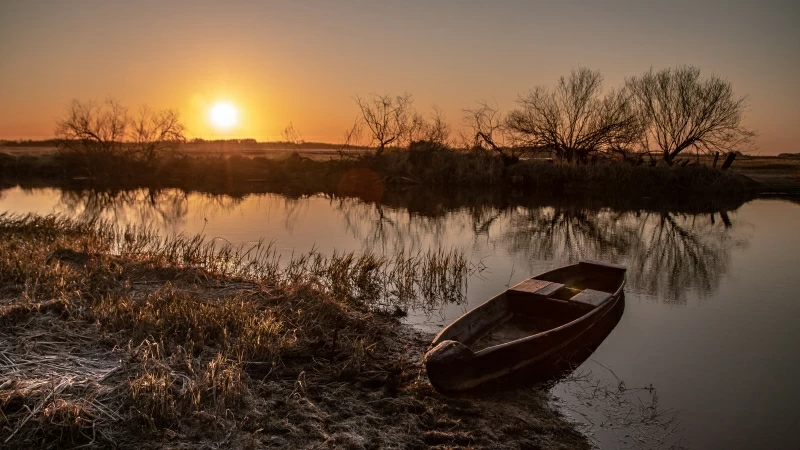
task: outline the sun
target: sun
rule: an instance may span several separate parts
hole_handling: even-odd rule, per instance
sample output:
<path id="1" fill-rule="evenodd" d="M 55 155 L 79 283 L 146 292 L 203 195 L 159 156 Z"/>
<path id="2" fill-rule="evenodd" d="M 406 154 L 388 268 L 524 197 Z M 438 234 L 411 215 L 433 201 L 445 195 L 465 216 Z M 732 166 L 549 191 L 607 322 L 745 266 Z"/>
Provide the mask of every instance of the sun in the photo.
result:
<path id="1" fill-rule="evenodd" d="M 211 107 L 209 111 L 209 119 L 212 125 L 217 129 L 221 131 L 227 131 L 238 125 L 239 119 L 238 109 L 230 103 L 226 102 L 218 102 Z"/>

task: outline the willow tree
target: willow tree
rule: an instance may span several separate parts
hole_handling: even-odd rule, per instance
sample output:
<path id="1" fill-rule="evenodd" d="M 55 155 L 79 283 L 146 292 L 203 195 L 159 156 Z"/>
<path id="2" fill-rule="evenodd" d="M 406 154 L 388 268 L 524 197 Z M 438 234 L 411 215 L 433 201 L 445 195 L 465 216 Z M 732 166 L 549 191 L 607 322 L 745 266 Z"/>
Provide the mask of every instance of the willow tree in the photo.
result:
<path id="1" fill-rule="evenodd" d="M 655 146 L 661 153 L 664 161 L 671 165 L 680 153 L 695 150 L 707 153 L 746 150 L 751 144 L 755 133 L 745 128 L 742 123 L 747 105 L 747 96 L 736 97 L 730 82 L 713 75 L 701 80 L 699 67 L 682 66 L 655 71 L 651 70 L 640 76 L 629 78 L 626 82 L 626 86 L 633 96 L 642 119 L 647 126 L 641 144 L 648 150 Z"/>
<path id="2" fill-rule="evenodd" d="M 603 151 L 625 149 L 637 142 L 641 133 L 641 123 L 629 95 L 624 91 L 611 91 L 604 95 L 602 89 L 602 75 L 597 71 L 581 68 L 573 71 L 567 78 L 562 76 L 554 89 L 539 86 L 517 100 L 518 107 L 507 114 L 505 125 L 519 144 L 531 147 L 543 147 L 551 149 L 558 158 L 571 162 L 584 162 L 591 154 Z"/>

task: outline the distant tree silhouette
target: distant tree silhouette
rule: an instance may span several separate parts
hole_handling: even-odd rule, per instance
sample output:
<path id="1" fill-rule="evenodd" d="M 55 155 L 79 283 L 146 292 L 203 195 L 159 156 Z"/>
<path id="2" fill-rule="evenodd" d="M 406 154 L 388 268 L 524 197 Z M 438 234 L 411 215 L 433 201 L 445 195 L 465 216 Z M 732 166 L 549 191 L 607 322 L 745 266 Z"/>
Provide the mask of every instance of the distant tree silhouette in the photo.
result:
<path id="1" fill-rule="evenodd" d="M 646 125 L 646 131 L 643 135 L 642 144 L 647 151 L 653 144 L 659 149 L 665 162 L 671 165 L 681 152 L 693 149 L 709 153 L 718 151 L 731 152 L 750 146 L 755 133 L 743 127 L 742 122 L 747 104 L 747 97 L 735 97 L 731 83 L 714 75 L 704 79 L 700 79 L 700 69 L 692 66 L 681 66 L 655 72 L 651 70 L 641 76 L 629 78 L 625 84 L 633 95 L 641 118 Z"/>
<path id="2" fill-rule="evenodd" d="M 472 140 L 472 147 L 494 152 L 500 155 L 506 163 L 513 162 L 518 160 L 519 156 L 516 152 L 516 149 L 507 145 L 508 130 L 502 113 L 498 108 L 490 105 L 484 101 L 479 103 L 474 109 L 464 109 L 464 125 L 469 128 L 469 132 Z"/>
<path id="3" fill-rule="evenodd" d="M 352 126 L 345 130 L 342 137 L 342 142 L 337 147 L 338 152 L 341 159 L 352 157 L 350 151 L 355 148 L 359 147 L 363 129 L 363 121 L 359 118 L 354 121 Z"/>
<path id="4" fill-rule="evenodd" d="M 413 98 L 409 93 L 397 96 L 372 94 L 369 98 L 356 97 L 355 100 L 361 111 L 361 119 L 370 135 L 371 142 L 376 148 L 376 154 L 382 154 L 386 147 L 392 144 L 398 145 L 408 133 L 414 113 L 413 108 Z"/>
<path id="5" fill-rule="evenodd" d="M 518 108 L 510 112 L 504 122 L 518 143 L 528 147 L 551 148 L 558 158 L 568 161 L 585 162 L 591 153 L 625 148 L 637 142 L 641 133 L 641 126 L 630 98 L 624 91 L 612 91 L 602 96 L 602 74 L 585 68 L 581 68 L 572 71 L 569 77 L 561 77 L 554 90 L 539 86 L 517 100 Z"/>
<path id="6" fill-rule="evenodd" d="M 180 121 L 177 111 L 169 109 L 165 110 L 153 110 L 148 107 L 141 107 L 137 116 L 130 118 L 129 131 L 125 138 L 128 142 L 128 146 L 134 156 L 148 164 L 152 164 L 158 159 L 168 153 L 175 153 L 178 149 L 178 145 L 185 141 L 183 125 Z"/>
<path id="7" fill-rule="evenodd" d="M 177 150 L 178 144 L 185 141 L 183 126 L 176 111 L 172 110 L 154 110 L 142 106 L 136 115 L 130 115 L 127 108 L 114 99 L 108 99 L 101 106 L 91 101 L 85 103 L 74 99 L 70 104 L 64 117 L 56 122 L 56 133 L 59 151 L 64 154 L 78 158 L 91 174 L 105 167 L 114 160 L 124 159 L 135 160 L 150 164 L 168 152 Z"/>
<path id="8" fill-rule="evenodd" d="M 56 135 L 61 141 L 61 145 L 67 149 L 84 155 L 101 154 L 110 154 L 120 152 L 120 146 L 126 135 L 129 123 L 127 109 L 114 99 L 108 99 L 103 105 L 99 106 L 92 101 L 84 103 L 74 99 L 69 106 L 66 117 L 57 121 Z"/>
<path id="9" fill-rule="evenodd" d="M 298 149 L 303 142 L 300 131 L 294 127 L 291 121 L 288 126 L 284 128 L 281 133 L 283 141 L 291 148 Z"/>
<path id="10" fill-rule="evenodd" d="M 433 112 L 430 116 L 430 119 L 421 113 L 413 112 L 405 138 L 407 147 L 414 142 L 418 142 L 422 141 L 436 144 L 440 146 L 445 146 L 448 142 L 451 131 L 450 127 L 441 111 L 437 106 L 432 106 Z"/>

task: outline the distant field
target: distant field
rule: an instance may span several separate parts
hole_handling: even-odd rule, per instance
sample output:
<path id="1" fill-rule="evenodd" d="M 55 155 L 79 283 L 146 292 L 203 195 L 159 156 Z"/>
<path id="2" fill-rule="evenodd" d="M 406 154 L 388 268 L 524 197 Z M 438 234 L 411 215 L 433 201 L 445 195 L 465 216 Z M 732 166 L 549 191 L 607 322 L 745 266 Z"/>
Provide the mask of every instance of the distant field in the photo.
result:
<path id="1" fill-rule="evenodd" d="M 769 187 L 769 192 L 776 193 L 800 194 L 800 159 L 790 158 L 761 156 L 757 157 L 740 158 L 735 161 L 731 169 Z"/>
<path id="2" fill-rule="evenodd" d="M 329 149 L 302 149 L 296 150 L 289 148 L 284 149 L 268 148 L 259 147 L 257 144 L 252 146 L 246 145 L 215 145 L 205 144 L 201 146 L 195 145 L 188 145 L 183 149 L 187 154 L 194 155 L 210 155 L 227 154 L 254 157 L 260 156 L 265 157 L 278 157 L 287 156 L 296 151 L 300 155 L 314 159 L 323 160 L 333 157 L 338 157 L 339 153 L 337 150 Z M 57 151 L 56 147 L 30 146 L 32 147 L 12 146 L 0 146 L 0 153 L 4 153 L 16 156 L 38 156 L 52 154 Z M 357 154 L 363 150 L 348 150 L 347 154 Z"/>
<path id="3" fill-rule="evenodd" d="M 0 146 L 0 153 L 10 154 L 16 156 L 22 156 L 26 155 L 37 156 L 51 154 L 56 151 L 56 147 L 47 147 L 35 146 L 31 147 L 9 146 Z"/>

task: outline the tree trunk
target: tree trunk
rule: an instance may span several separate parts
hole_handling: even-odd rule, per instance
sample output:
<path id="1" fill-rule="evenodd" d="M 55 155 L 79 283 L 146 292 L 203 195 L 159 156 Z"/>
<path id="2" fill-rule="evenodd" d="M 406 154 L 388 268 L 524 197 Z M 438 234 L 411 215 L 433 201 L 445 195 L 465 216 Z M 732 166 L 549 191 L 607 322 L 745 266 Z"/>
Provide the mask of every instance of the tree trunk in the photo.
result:
<path id="1" fill-rule="evenodd" d="M 664 160 L 664 161 L 668 166 L 672 166 L 673 164 L 673 157 L 669 151 L 665 150 L 663 154 Z"/>

